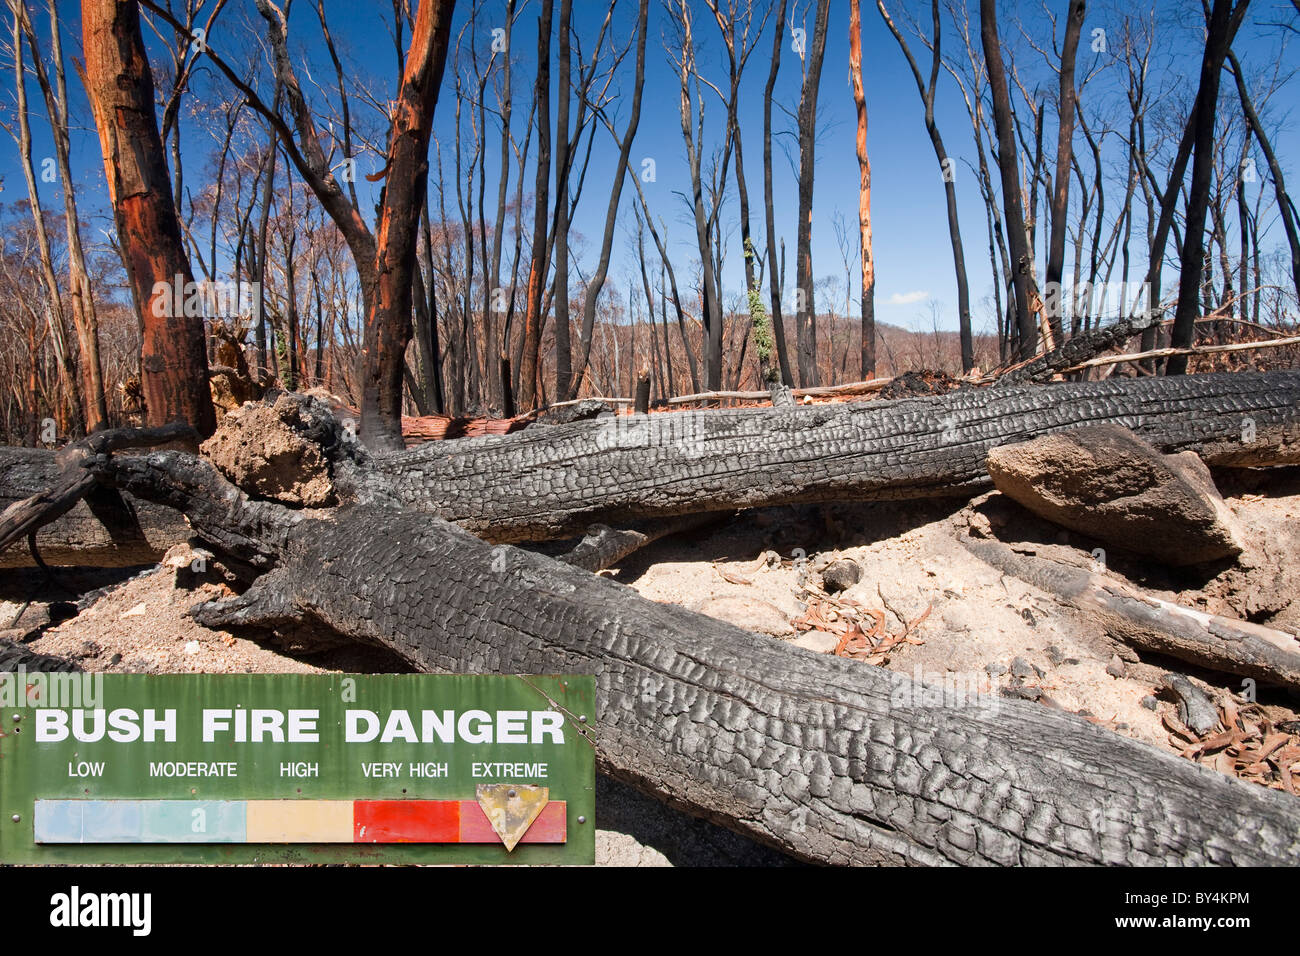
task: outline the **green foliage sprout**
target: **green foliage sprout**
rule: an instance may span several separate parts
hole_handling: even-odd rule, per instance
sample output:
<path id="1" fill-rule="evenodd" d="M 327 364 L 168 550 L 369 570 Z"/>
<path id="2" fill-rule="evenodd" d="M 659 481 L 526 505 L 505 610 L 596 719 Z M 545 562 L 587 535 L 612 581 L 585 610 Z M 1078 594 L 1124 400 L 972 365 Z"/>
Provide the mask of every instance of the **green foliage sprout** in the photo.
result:
<path id="1" fill-rule="evenodd" d="M 767 308 L 764 303 L 761 291 L 758 287 L 747 289 L 748 304 L 752 322 L 753 339 L 760 364 L 769 383 L 777 381 L 778 373 L 771 360 L 774 344 L 772 326 Z M 751 239 L 745 239 L 745 256 L 747 260 L 757 258 Z"/>

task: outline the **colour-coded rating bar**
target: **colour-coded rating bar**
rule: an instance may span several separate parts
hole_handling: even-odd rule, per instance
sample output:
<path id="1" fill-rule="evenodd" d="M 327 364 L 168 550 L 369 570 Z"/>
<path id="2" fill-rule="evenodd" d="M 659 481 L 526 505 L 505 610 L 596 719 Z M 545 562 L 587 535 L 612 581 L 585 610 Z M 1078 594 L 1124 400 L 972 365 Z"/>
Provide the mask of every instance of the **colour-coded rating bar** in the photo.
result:
<path id="1" fill-rule="evenodd" d="M 169 844 L 173 843 L 222 844 L 390 843 L 475 844 L 502 842 L 476 800 L 70 800 L 48 799 L 35 801 L 34 826 L 36 844 Z M 519 842 L 523 843 L 556 844 L 566 842 L 566 801 L 549 802 Z"/>

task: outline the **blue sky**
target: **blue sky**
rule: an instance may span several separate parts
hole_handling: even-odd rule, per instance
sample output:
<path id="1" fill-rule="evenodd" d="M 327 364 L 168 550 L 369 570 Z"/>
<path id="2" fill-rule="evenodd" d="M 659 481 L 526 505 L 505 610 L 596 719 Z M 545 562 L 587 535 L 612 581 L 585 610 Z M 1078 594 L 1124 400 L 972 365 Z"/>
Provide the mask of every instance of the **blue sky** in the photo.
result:
<path id="1" fill-rule="evenodd" d="M 863 0 L 864 66 L 870 126 L 878 320 L 928 329 L 930 302 L 938 303 L 941 327 L 956 328 L 956 296 L 942 184 L 911 72 L 871 1 Z M 816 277 L 845 274 L 833 224 L 837 213 L 844 218 L 856 257 L 857 165 L 854 151 L 855 117 L 848 71 L 848 0 L 833 0 L 819 105 L 813 251 Z M 669 23 L 661 0 L 653 0 L 642 123 L 632 152 L 635 168 L 647 157 L 656 160 L 657 182 L 644 184 L 656 215 L 666 220 L 679 283 L 688 284 L 696 254 L 688 208 L 678 194 L 688 188 L 675 74 L 665 51 Z M 976 178 L 965 163 L 975 159 L 969 121 L 956 84 L 941 72 L 936 116 L 948 150 L 957 160 L 957 188 L 976 331 L 990 327 L 982 299 L 991 292 L 985 218 Z M 387 96 L 395 89 L 395 62 L 388 0 L 326 0 L 327 13 L 350 78 L 366 78 Z M 793 118 L 799 95 L 799 64 L 787 36 L 774 102 L 776 223 L 787 249 L 786 286 L 793 285 L 796 208 Z M 1158 110 L 1180 111 L 1195 91 L 1201 43 L 1199 3 L 1161 1 L 1160 59 L 1153 64 L 1152 84 L 1169 86 L 1169 100 Z M 741 95 L 740 120 L 755 239 L 762 249 L 762 95 L 768 69 L 772 26 L 770 22 L 750 61 Z M 1087 50 L 1092 29 L 1118 30 L 1121 3 L 1090 2 L 1079 63 L 1080 74 L 1097 65 L 1098 74 L 1083 96 L 1084 109 L 1099 122 L 1109 116 L 1123 133 L 1128 123 L 1118 88 L 1123 68 Z M 96 237 L 109 226 L 100 152 L 75 70 L 68 69 L 73 106 L 73 169 L 82 180 L 79 195 Z M 1296 23 L 1294 8 L 1280 0 L 1256 0 L 1235 48 L 1251 76 L 1295 58 L 1280 22 Z M 1055 141 L 1054 77 L 1020 33 L 1020 27 L 1041 43 L 1051 30 L 1038 3 L 1003 4 L 1002 35 L 1028 80 L 1049 94 L 1045 141 Z M 617 150 L 607 133 L 600 131 L 574 228 L 583 238 L 574 250 L 587 274 L 597 251 Z M 523 3 L 514 39 L 516 81 L 515 126 L 522 136 L 535 57 L 537 1 Z M 1273 143 L 1293 184 L 1300 181 L 1300 141 L 1292 120 L 1297 88 L 1292 83 L 1280 89 L 1265 110 L 1266 122 L 1282 125 Z M 333 82 L 311 3 L 296 0 L 291 23 L 293 50 L 310 58 L 313 75 L 327 92 Z M 694 4 L 699 65 L 708 77 L 725 89 L 726 65 L 716 27 L 702 3 Z M 251 0 L 230 0 L 209 42 L 219 51 L 246 50 L 246 25 L 258 19 Z M 609 282 L 624 289 L 634 267 L 630 238 L 634 193 L 629 182 L 615 242 Z M 724 214 L 730 233 L 723 280 L 729 295 L 741 291 L 743 271 L 734 187 Z M 15 145 L 0 140 L 1 202 L 26 199 Z M 187 179 L 197 184 L 212 137 L 184 121 Z M 574 24 L 589 46 L 605 13 L 605 3 L 576 0 Z M 60 0 L 66 57 L 80 56 L 79 9 L 75 0 Z M 450 59 L 434 133 L 450 149 L 453 115 Z M 723 107 L 707 90 L 706 140 L 709 151 L 721 142 Z M 37 161 L 51 148 L 34 80 L 28 89 L 34 116 Z M 635 26 L 636 2 L 618 0 L 612 35 L 624 43 Z M 902 11 L 918 4 L 887 3 L 926 72 L 929 54 L 903 23 Z M 485 3 L 479 32 L 485 49 L 504 8 L 504 1 Z M 631 53 L 619 80 L 618 126 L 630 110 Z M 495 192 L 495 121 L 489 117 L 488 197 Z M 200 78 L 200 94 L 231 94 L 223 79 Z M 12 120 L 13 73 L 6 69 L 0 101 Z M 1113 178 L 1107 182 L 1109 207 L 1117 212 L 1124 184 Z M 1108 162 L 1122 162 L 1121 145 L 1114 135 L 1107 139 Z M 45 203 L 57 208 L 56 185 L 43 185 Z M 360 160 L 361 174 L 381 166 L 372 157 Z M 470 3 L 460 0 L 456 24 L 468 18 Z M 1265 175 L 1250 190 L 1272 189 Z M 46 19 L 38 13 L 37 30 L 45 37 Z M 793 4 L 802 21 L 807 1 Z M 1269 240 L 1282 242 L 1275 223 Z"/>

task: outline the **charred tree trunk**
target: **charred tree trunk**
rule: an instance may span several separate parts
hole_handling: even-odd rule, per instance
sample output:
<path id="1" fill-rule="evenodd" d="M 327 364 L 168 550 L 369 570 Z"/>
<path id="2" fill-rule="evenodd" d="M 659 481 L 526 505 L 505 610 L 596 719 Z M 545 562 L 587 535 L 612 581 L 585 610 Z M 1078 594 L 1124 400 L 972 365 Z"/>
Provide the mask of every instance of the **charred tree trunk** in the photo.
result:
<path id="1" fill-rule="evenodd" d="M 714 241 L 711 234 L 711 218 L 705 211 L 702 172 L 703 130 L 703 101 L 700 102 L 696 132 L 692 131 L 695 109 L 692 105 L 691 83 L 694 78 L 698 86 L 693 28 L 689 6 L 686 0 L 676 0 L 672 13 L 680 30 L 681 52 L 678 65 L 680 125 L 687 156 L 691 195 L 690 201 L 701 270 L 701 315 L 705 333 L 703 343 L 705 388 L 716 391 L 722 389 L 723 341 L 723 317 L 715 264 Z"/>
<path id="2" fill-rule="evenodd" d="M 60 387 L 52 409 L 60 427 L 79 432 L 84 424 L 82 392 L 73 358 L 67 342 L 62 299 L 55 271 L 50 241 L 36 183 L 32 152 L 32 138 L 27 104 L 22 25 L 26 18 L 25 6 L 11 4 L 14 19 L 12 32 L 16 109 L 19 132 L 16 137 L 37 242 L 41 276 L 45 289 L 47 303 L 45 311 Z M 34 64 L 41 65 L 39 47 L 31 42 Z M 33 402 L 32 415 L 38 414 L 37 406 Z M 65 193 L 69 187 L 65 179 Z"/>
<path id="3" fill-rule="evenodd" d="M 502 348 L 508 348 L 508 328 L 498 329 L 494 314 L 506 311 L 506 304 L 500 300 L 505 291 L 501 283 L 501 263 L 510 170 L 511 120 L 513 109 L 513 92 L 511 74 L 511 45 L 517 0 L 506 0 L 503 38 L 504 50 L 500 91 L 500 107 L 501 135 L 495 221 L 493 233 L 491 259 L 486 267 L 491 286 L 485 299 L 484 330 L 487 346 L 487 390 L 486 397 L 489 408 L 502 408 L 503 398 L 499 357 Z M 508 294 L 513 303 L 514 291 L 511 287 Z"/>
<path id="4" fill-rule="evenodd" d="M 1247 88 L 1243 71 L 1234 53 L 1229 49 L 1226 54 L 1232 70 L 1241 104 L 1250 129 L 1264 153 L 1272 179 L 1279 212 L 1290 251 L 1292 276 L 1298 301 L 1300 299 L 1300 227 L 1297 223 L 1296 209 L 1286 189 L 1283 171 L 1255 109 Z M 1242 292 L 1246 292 L 1247 284 L 1244 274 L 1246 256 L 1243 252 L 1243 277 L 1241 281 Z M 1243 225 L 1243 235 L 1247 232 Z"/>
<path id="5" fill-rule="evenodd" d="M 535 88 L 535 103 L 538 138 L 534 198 L 534 218 L 530 265 L 519 371 L 518 403 L 520 408 L 530 411 L 539 405 L 539 389 L 542 303 L 548 269 L 547 252 L 547 227 L 549 203 L 548 185 L 551 160 L 550 104 L 550 45 L 552 29 L 553 0 L 542 0 L 538 26 L 537 73 Z"/>
<path id="6" fill-rule="evenodd" d="M 772 324 L 782 385 L 789 388 L 795 386 L 789 360 L 781 302 L 783 274 L 778 259 L 773 192 L 772 133 L 772 105 L 776 80 L 778 75 L 786 26 L 787 0 L 779 0 L 774 30 L 771 63 L 765 89 L 763 108 L 764 123 L 763 138 L 764 190 L 768 268 Z"/>
<path id="7" fill-rule="evenodd" d="M 1145 651 L 1167 656 L 1222 673 L 1247 677 L 1300 693 L 1300 643 L 1291 635 L 1247 621 L 1219 617 L 1169 602 L 1139 591 L 1110 576 L 1090 572 L 1041 557 L 1023 554 L 1000 542 L 963 537 L 960 543 L 975 555 L 1000 570 L 1041 588 L 1069 605 L 1095 615 L 1117 639 Z"/>
<path id="8" fill-rule="evenodd" d="M 98 128 L 119 242 L 143 325 L 142 380 L 148 425 L 188 422 L 203 437 L 215 430 L 215 414 L 208 385 L 206 348 L 202 318 L 185 316 L 184 300 L 192 285 L 192 275 L 182 239 L 154 109 L 154 88 L 135 0 L 107 0 L 82 5 L 82 21 L 87 89 Z"/>
<path id="9" fill-rule="evenodd" d="M 1001 178 L 1005 223 L 1010 249 L 1014 308 L 1018 335 L 1017 357 L 1022 360 L 1030 359 L 1036 353 L 1038 333 L 1032 301 L 1034 284 L 1033 275 L 1034 265 L 1027 240 L 1020 184 L 1017 143 L 1014 131 L 1009 91 L 1001 50 L 996 18 L 996 0 L 980 0 L 981 25 L 980 30 L 992 97 L 997 138 L 997 157 Z"/>
<path id="10" fill-rule="evenodd" d="M 1179 294 L 1171 338 L 1171 347 L 1186 348 L 1193 344 L 1195 321 L 1200 313 L 1199 295 L 1204 262 L 1205 225 L 1214 161 L 1214 135 L 1221 73 L 1229 46 L 1247 6 L 1248 0 L 1239 0 L 1234 10 L 1233 0 L 1214 0 L 1210 18 L 1194 115 L 1194 159 L 1186 212 L 1186 224 L 1182 250 Z M 1166 375 L 1180 375 L 1186 373 L 1188 358 L 1184 355 L 1170 356 L 1166 366 Z"/>
<path id="11" fill-rule="evenodd" d="M 877 8 L 908 61 L 924 106 L 925 126 L 938 160 L 945 189 L 949 234 L 953 257 L 958 296 L 959 330 L 962 366 L 964 372 L 970 372 L 974 366 L 973 347 L 969 299 L 969 289 L 960 230 L 955 182 L 954 160 L 949 157 L 935 119 L 935 101 L 939 71 L 942 61 L 942 35 L 938 0 L 932 0 L 931 9 L 933 36 L 931 40 L 932 60 L 928 83 L 924 81 L 917 64 L 904 38 L 887 12 L 882 0 L 878 0 Z"/>
<path id="12" fill-rule="evenodd" d="M 566 393 L 556 393 L 559 400 L 576 398 L 588 367 L 598 304 L 608 272 L 617 217 L 625 176 L 636 174 L 627 167 L 633 141 L 639 126 L 645 75 L 645 50 L 648 27 L 648 0 L 641 0 L 638 16 L 636 61 L 632 109 L 627 128 L 619 144 L 620 152 L 613 185 L 606 214 L 599 261 L 585 292 L 580 348 L 581 352 L 575 375 Z M 653 348 L 653 307 L 651 302 L 651 327 Z M 642 255 L 642 270 L 644 275 L 644 260 Z"/>
<path id="13" fill-rule="evenodd" d="M 1130 427 L 1163 451 L 1195 450 L 1210 466 L 1278 465 L 1300 462 L 1300 372 L 1203 375 L 1179 379 L 1149 378 L 963 391 L 940 397 L 889 402 L 687 412 L 529 428 L 510 435 L 431 443 L 389 456 L 341 455 L 334 463 L 336 485 L 345 499 L 386 502 L 453 521 L 491 541 L 540 541 L 580 536 L 598 522 L 617 528 L 684 515 L 810 502 L 952 496 L 967 497 L 989 487 L 984 458 L 992 447 L 1090 423 L 1110 420 Z M 17 500 L 34 493 L 31 481 L 8 490 L 0 474 L 0 499 Z M 75 533 L 49 543 L 76 550 Z M 1244 441 L 1248 420 L 1255 425 L 1254 441 Z M 54 474 L 53 452 L 45 452 L 48 473 Z"/>
<path id="14" fill-rule="evenodd" d="M 68 99 L 61 41 L 61 29 L 55 0 L 50 0 L 48 7 L 51 41 L 51 60 L 53 84 L 40 56 L 38 42 L 24 0 L 10 0 L 33 53 L 33 67 L 42 92 L 51 126 L 59 177 L 66 187 L 61 190 L 65 211 L 70 297 L 80 354 L 80 391 L 83 403 L 85 428 L 88 433 L 108 426 L 108 418 L 99 347 L 98 322 L 81 239 L 81 227 L 70 163 L 70 145 L 68 129 Z"/>
<path id="15" fill-rule="evenodd" d="M 35 543 L 42 560 L 51 565 L 70 565 L 106 567 L 127 567 L 157 563 L 169 546 L 186 540 L 191 532 L 183 516 L 171 508 L 145 501 L 107 487 L 90 490 L 81 501 L 73 501 L 61 516 L 36 530 Z M 65 470 L 55 452 L 41 449 L 0 448 L 0 511 L 7 512 L 13 505 L 46 493 L 60 484 Z M 34 562 L 28 548 L 17 545 L 0 550 L 0 568 L 29 566 Z"/>
<path id="16" fill-rule="evenodd" d="M 818 0 L 808 64 L 804 76 L 798 112 L 799 161 L 796 272 L 796 327 L 800 386 L 806 387 L 819 385 L 815 297 L 811 247 L 814 179 L 815 173 L 816 110 L 828 27 L 829 0 Z"/>
<path id="17" fill-rule="evenodd" d="M 768 409 L 713 410 L 601 420 L 525 430 L 511 435 L 426 444 L 395 455 L 374 458 L 357 476 L 359 498 L 400 502 L 405 508 L 439 515 L 491 540 L 540 540 L 582 534 L 592 522 L 624 527 L 629 522 L 690 513 L 819 501 L 969 495 L 989 485 L 984 462 L 990 447 L 1092 422 L 1116 420 L 1166 451 L 1194 449 L 1211 465 L 1300 462 L 1300 372 L 1290 372 L 1200 375 L 1176 382 L 1159 379 L 1122 380 L 962 391 L 935 398 Z M 1255 441 L 1243 442 L 1244 419 L 1255 421 Z"/>
<path id="18" fill-rule="evenodd" d="M 556 149 L 554 177 L 555 199 L 554 257 L 554 322 L 555 326 L 556 400 L 568 399 L 573 376 L 569 300 L 569 221 L 570 199 L 569 181 L 571 165 L 570 150 L 571 56 L 571 22 L 572 0 L 561 0 L 558 33 L 558 89 L 555 139 Z M 618 182 L 622 181 L 622 165 L 618 169 Z"/>
<path id="19" fill-rule="evenodd" d="M 969 706 L 942 706 L 945 694 L 904 677 L 833 656 L 817 656 L 683 609 L 646 600 L 624 586 L 533 553 L 491 547 L 455 526 L 403 511 L 353 507 L 324 520 L 242 498 L 203 462 L 179 452 L 106 462 L 102 474 L 122 487 L 178 506 L 215 550 L 235 549 L 269 571 L 239 598 L 199 606 L 194 615 L 205 626 L 271 626 L 307 622 L 392 648 L 421 671 L 510 673 L 577 672 L 596 675 L 598 708 L 590 722 L 599 770 L 805 860 L 853 864 L 1294 863 L 1300 860 L 1299 815 L 1292 797 L 1232 779 L 1090 724 L 1079 717 L 1025 702 L 990 698 Z"/>
<path id="20" fill-rule="evenodd" d="M 1072 146 L 1076 108 L 1075 69 L 1078 42 L 1085 15 L 1085 0 L 1070 0 L 1063 42 L 1059 75 L 1058 116 L 1058 137 L 1055 176 L 1050 208 L 1051 219 L 1045 280 L 1049 297 L 1052 289 L 1058 289 L 1062 279 L 1070 186 L 1070 173 L 1073 150 Z M 1063 342 L 1060 315 L 1047 317 L 1055 326 L 1057 342 Z M 1064 296 L 1057 292 L 1058 301 L 1063 301 Z M 1080 224 L 1080 235 L 1084 227 Z"/>

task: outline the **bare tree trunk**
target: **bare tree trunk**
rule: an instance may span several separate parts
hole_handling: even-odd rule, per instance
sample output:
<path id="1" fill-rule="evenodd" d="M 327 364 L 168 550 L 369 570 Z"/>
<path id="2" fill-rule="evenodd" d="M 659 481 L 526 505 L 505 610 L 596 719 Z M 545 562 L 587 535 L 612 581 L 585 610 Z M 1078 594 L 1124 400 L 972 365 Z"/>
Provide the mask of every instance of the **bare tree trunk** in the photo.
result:
<path id="1" fill-rule="evenodd" d="M 58 15 L 54 0 L 49 1 L 51 51 L 54 79 L 53 87 L 39 54 L 39 48 L 24 0 L 11 0 L 33 52 L 34 68 L 44 99 L 51 126 L 59 175 L 65 187 L 61 190 L 65 209 L 70 295 L 80 354 L 81 391 L 86 431 L 91 432 L 107 426 L 107 405 L 104 391 L 96 309 L 88 278 L 84 251 L 82 246 L 79 216 L 69 159 L 68 100 Z"/>
<path id="2" fill-rule="evenodd" d="M 1051 220 L 1045 281 L 1049 291 L 1060 286 L 1064 264 L 1064 252 L 1070 184 L 1069 176 L 1073 154 L 1072 146 L 1076 108 L 1075 73 L 1076 56 L 1079 38 L 1085 14 L 1085 0 L 1070 0 L 1062 49 L 1059 76 L 1058 119 L 1058 137 L 1055 178 L 1050 213 Z M 1048 317 L 1057 331 L 1057 342 L 1061 341 L 1062 324 L 1058 315 Z M 1064 298 L 1058 294 L 1058 302 Z M 1084 228 L 1080 225 L 1080 236 Z"/>
<path id="3" fill-rule="evenodd" d="M 513 108 L 513 94 L 511 82 L 511 44 L 517 0 L 507 0 L 503 38 L 504 46 L 500 108 L 501 123 L 500 168 L 498 184 L 496 214 L 492 251 L 488 273 L 491 285 L 486 298 L 484 325 L 488 348 L 487 399 L 489 407 L 497 407 L 503 400 L 499 356 L 502 348 L 508 348 L 508 341 L 503 341 L 504 329 L 498 333 L 493 314 L 502 303 L 501 268 L 502 248 L 510 170 L 511 120 Z M 510 288 L 509 295 L 513 302 L 514 289 Z"/>
<path id="4" fill-rule="evenodd" d="M 27 12 L 11 4 L 14 19 L 12 33 L 16 90 L 16 112 L 19 130 L 17 140 L 38 249 L 41 276 L 47 299 L 46 316 L 59 382 L 59 397 L 53 410 L 60 426 L 78 430 L 82 422 L 82 405 L 77 373 L 67 344 L 60 290 L 54 269 L 51 246 L 37 187 L 32 157 L 32 140 L 26 96 L 26 84 L 21 23 Z M 39 63 L 39 47 L 32 42 L 34 60 Z M 31 413 L 36 414 L 37 410 L 34 404 Z M 65 191 L 70 187 L 65 179 Z"/>
<path id="5" fill-rule="evenodd" d="M 786 24 L 787 0 L 780 0 L 774 30 L 771 64 L 765 90 L 763 106 L 764 121 L 763 146 L 764 176 L 764 195 L 766 222 L 766 238 L 770 296 L 773 331 L 780 369 L 781 383 L 787 387 L 793 387 L 794 383 L 787 348 L 781 302 L 783 271 L 779 269 L 773 197 L 772 132 L 772 105 L 776 80 L 779 70 Z"/>
<path id="6" fill-rule="evenodd" d="M 182 240 L 154 108 L 154 89 L 135 0 L 106 0 L 82 5 L 82 20 L 86 86 L 98 128 L 119 240 L 144 329 L 142 375 L 147 425 L 162 425 L 177 421 L 187 422 L 203 437 L 215 431 L 215 416 L 208 385 L 206 352 L 202 319 L 185 317 L 176 307 L 193 280 Z"/>
<path id="7" fill-rule="evenodd" d="M 691 191 L 691 204 L 701 268 L 701 312 L 706 336 L 703 347 L 706 387 L 710 390 L 719 390 L 722 385 L 722 341 L 723 323 L 721 303 L 719 297 L 710 219 L 706 214 L 704 206 L 701 152 L 704 146 L 692 131 L 692 120 L 695 114 L 691 101 L 691 78 L 696 75 L 694 36 L 689 6 L 686 0 L 676 0 L 672 13 L 681 31 L 681 57 L 677 64 L 680 88 L 679 103 L 681 129 L 687 154 Z M 698 126 L 700 139 L 703 133 L 703 105 L 701 100 Z"/>
<path id="8" fill-rule="evenodd" d="M 859 203 L 859 221 L 861 268 L 861 378 L 865 381 L 874 377 L 876 368 L 875 342 L 874 295 L 875 276 L 872 245 L 871 202 L 871 171 L 867 147 L 867 129 L 868 123 L 862 67 L 862 52 L 860 0 L 850 0 L 849 42 L 850 46 L 850 72 L 857 117 L 856 148 L 860 174 Z"/>
<path id="9" fill-rule="evenodd" d="M 1226 54 L 1249 1 L 1241 0 L 1234 6 L 1232 0 L 1215 0 L 1211 12 L 1196 104 L 1193 115 L 1194 137 L 1194 159 L 1186 212 L 1185 236 L 1182 249 L 1179 294 L 1170 344 L 1177 349 L 1191 346 L 1194 338 L 1194 324 L 1199 312 L 1199 292 L 1204 264 L 1203 259 L 1205 225 L 1213 168 L 1214 136 L 1220 78 Z M 1166 375 L 1180 375 L 1186 372 L 1188 357 L 1184 355 L 1170 356 L 1166 366 Z"/>
<path id="10" fill-rule="evenodd" d="M 550 104 L 550 43 L 552 28 L 553 0 L 542 0 L 538 28 L 537 71 L 535 101 L 538 137 L 534 200 L 534 223 L 519 375 L 518 406 L 526 411 L 538 406 L 538 383 L 542 317 L 541 313 L 542 299 L 548 270 L 547 255 L 547 226 L 549 203 L 549 173 L 551 161 Z"/>
<path id="11" fill-rule="evenodd" d="M 829 0 L 818 0 L 809 60 L 804 75 L 798 114 L 799 157 L 798 196 L 796 300 L 797 349 L 800 386 L 805 387 L 818 385 L 816 312 L 813 285 L 814 281 L 811 251 L 816 121 L 816 109 L 828 26 Z"/>
<path id="12" fill-rule="evenodd" d="M 588 366 L 598 303 L 608 272 L 617 217 L 625 176 L 637 174 L 627 167 L 630 152 L 640 121 L 645 72 L 645 50 L 648 27 L 648 0 L 641 0 L 638 14 L 637 49 L 632 110 L 624 135 L 620 142 L 620 152 L 606 215 L 599 261 L 596 270 L 587 285 L 584 299 L 579 361 L 567 392 L 557 391 L 557 398 L 561 400 L 576 398 Z M 652 353 L 653 349 L 653 303 L 648 299 L 648 306 L 651 310 Z M 642 254 L 642 272 L 644 277 L 644 259 Z"/>
<path id="13" fill-rule="evenodd" d="M 939 163 L 945 190 L 950 242 L 952 249 L 958 297 L 959 329 L 963 372 L 969 372 L 974 364 L 969 298 L 969 285 L 964 263 L 964 251 L 960 233 L 953 161 L 948 154 L 935 119 L 935 102 L 938 74 L 941 63 L 941 28 L 938 0 L 931 0 L 933 36 L 928 44 L 933 52 L 928 83 L 924 80 L 917 64 L 905 40 L 888 13 L 882 0 L 877 0 L 877 9 L 905 56 L 910 67 L 925 109 L 925 125 Z"/>
<path id="14" fill-rule="evenodd" d="M 569 212 L 570 204 L 569 181 L 571 164 L 569 147 L 570 141 L 571 64 L 570 41 L 572 0 L 561 0 L 558 33 L 558 81 L 554 183 L 555 195 L 554 268 L 556 400 L 568 399 L 573 376 L 569 302 Z M 622 182 L 622 167 L 618 167 L 618 180 Z"/>
<path id="15" fill-rule="evenodd" d="M 1018 335 L 1017 357 L 1023 360 L 1032 357 L 1036 353 L 1038 332 L 1031 303 L 1034 267 L 1027 240 L 1017 161 L 1018 151 L 1014 133 L 1008 84 L 999 41 L 996 17 L 996 0 L 980 0 L 981 24 L 981 37 L 992 95 L 1007 234 L 1011 252 L 1014 305 Z"/>
<path id="16" fill-rule="evenodd" d="M 401 421 L 405 353 L 412 334 L 411 274 L 414 270 L 420 212 L 424 205 L 428 178 L 428 145 L 449 42 L 455 0 L 420 0 L 399 94 L 394 105 L 387 163 L 387 181 L 382 195 L 378 229 L 379 262 L 375 300 L 365 328 L 365 367 L 362 373 L 362 432 L 369 447 L 394 451 L 402 448 Z"/>
<path id="17" fill-rule="evenodd" d="M 1241 104 L 1250 129 L 1265 155 L 1273 182 L 1279 213 L 1282 221 L 1291 255 L 1292 275 L 1298 300 L 1300 300 L 1300 234 L 1298 234 L 1296 210 L 1287 192 L 1282 168 L 1260 121 L 1248 91 L 1241 66 L 1232 50 L 1228 49 L 1226 55 L 1232 70 Z M 1243 293 L 1247 287 L 1244 271 L 1241 284 Z"/>
<path id="18" fill-rule="evenodd" d="M 260 370 L 269 371 L 266 308 L 266 282 L 267 244 L 270 210 L 274 194 L 274 182 L 278 152 L 278 136 L 273 126 L 269 132 L 266 160 L 265 177 L 262 193 L 256 246 L 257 304 L 258 314 L 257 318 L 256 341 Z M 278 92 L 276 98 L 278 104 Z"/>

